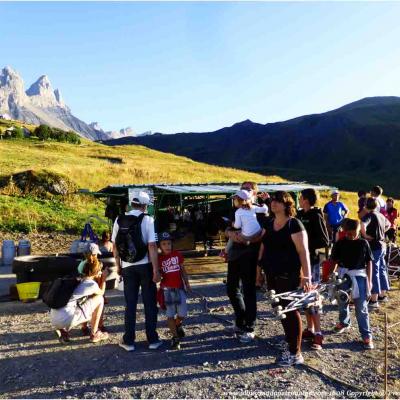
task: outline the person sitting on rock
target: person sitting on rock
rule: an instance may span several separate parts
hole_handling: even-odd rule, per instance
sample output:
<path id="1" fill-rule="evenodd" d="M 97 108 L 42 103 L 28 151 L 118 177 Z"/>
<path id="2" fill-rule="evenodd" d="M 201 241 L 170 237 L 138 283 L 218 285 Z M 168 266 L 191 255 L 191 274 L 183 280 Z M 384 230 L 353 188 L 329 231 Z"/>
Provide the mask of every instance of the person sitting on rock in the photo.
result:
<path id="1" fill-rule="evenodd" d="M 102 238 L 100 243 L 100 251 L 105 253 L 114 251 L 113 250 L 113 245 L 110 239 L 111 239 L 111 236 L 109 232 L 107 231 L 103 231 L 102 234 Z"/>
<path id="2" fill-rule="evenodd" d="M 94 343 L 108 339 L 109 335 L 99 329 L 99 323 L 102 315 L 104 304 L 105 281 L 107 274 L 106 270 L 102 272 L 101 263 L 95 258 L 87 260 L 83 268 L 83 278 L 74 291 L 67 305 L 58 309 L 51 309 L 50 313 L 51 323 L 56 330 L 56 334 L 61 342 L 70 342 L 69 331 L 73 328 L 82 324 L 90 321 L 91 326 L 90 341 Z M 95 280 L 101 278 L 102 283 L 100 287 Z"/>

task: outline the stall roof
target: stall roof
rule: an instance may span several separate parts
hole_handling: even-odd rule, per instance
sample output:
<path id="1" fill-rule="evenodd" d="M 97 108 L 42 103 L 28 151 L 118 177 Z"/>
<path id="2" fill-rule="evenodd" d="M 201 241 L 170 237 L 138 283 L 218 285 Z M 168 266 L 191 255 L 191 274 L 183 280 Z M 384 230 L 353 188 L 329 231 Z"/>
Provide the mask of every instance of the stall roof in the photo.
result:
<path id="1" fill-rule="evenodd" d="M 133 185 L 110 185 L 94 195 L 116 195 L 125 193 L 130 189 L 147 187 L 153 189 L 154 194 L 161 193 L 192 195 L 234 194 L 240 187 L 241 183 L 211 183 L 209 184 L 155 184 Z M 315 185 L 302 182 L 288 182 L 286 183 L 258 183 L 259 191 L 262 192 L 274 192 L 280 190 L 291 192 L 299 192 L 307 188 L 313 188 L 317 190 L 331 190 L 336 189 L 336 187 L 319 184 Z"/>

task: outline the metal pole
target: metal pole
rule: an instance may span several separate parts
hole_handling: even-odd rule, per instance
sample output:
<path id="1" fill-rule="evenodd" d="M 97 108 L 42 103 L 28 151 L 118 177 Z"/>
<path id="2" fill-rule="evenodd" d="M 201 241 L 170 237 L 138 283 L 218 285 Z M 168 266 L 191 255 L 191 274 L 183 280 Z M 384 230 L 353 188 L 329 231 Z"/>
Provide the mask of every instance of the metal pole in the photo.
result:
<path id="1" fill-rule="evenodd" d="M 388 398 L 388 357 L 387 353 L 388 347 L 388 321 L 387 314 L 385 311 L 384 318 L 385 316 L 384 322 L 385 320 L 384 333 L 384 396 L 385 400 L 389 399 Z"/>

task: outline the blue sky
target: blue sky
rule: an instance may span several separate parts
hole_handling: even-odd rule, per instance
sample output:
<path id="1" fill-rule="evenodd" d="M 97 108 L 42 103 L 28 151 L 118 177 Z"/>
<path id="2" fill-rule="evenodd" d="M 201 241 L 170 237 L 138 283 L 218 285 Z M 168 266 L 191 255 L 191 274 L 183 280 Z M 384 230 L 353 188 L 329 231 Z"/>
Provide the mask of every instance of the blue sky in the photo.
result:
<path id="1" fill-rule="evenodd" d="M 87 122 L 98 121 L 106 131 L 130 126 L 138 133 L 149 130 L 165 133 L 214 130 L 247 119 L 262 123 L 284 120 L 301 115 L 326 111 L 367 96 L 400 95 L 400 23 L 400 3 L 348 3 L 344 2 L 322 3 L 311 2 L 277 3 L 224 2 L 220 3 L 136 3 L 97 2 L 77 3 L 2 3 L 0 7 L 0 67 L 10 65 L 23 76 L 26 88 L 43 73 L 48 75 L 54 87 L 58 87 L 75 115 Z"/>

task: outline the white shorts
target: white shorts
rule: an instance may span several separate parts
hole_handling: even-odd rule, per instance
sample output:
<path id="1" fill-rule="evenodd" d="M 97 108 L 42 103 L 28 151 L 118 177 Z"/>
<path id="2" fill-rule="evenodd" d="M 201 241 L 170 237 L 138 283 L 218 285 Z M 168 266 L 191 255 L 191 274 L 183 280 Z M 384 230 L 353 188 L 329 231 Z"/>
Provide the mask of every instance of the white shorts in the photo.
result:
<path id="1" fill-rule="evenodd" d="M 83 323 L 86 322 L 90 321 L 95 310 L 99 303 L 96 299 L 96 297 L 91 297 L 86 300 L 82 305 L 77 305 L 74 315 L 69 328 L 70 329 Z"/>

